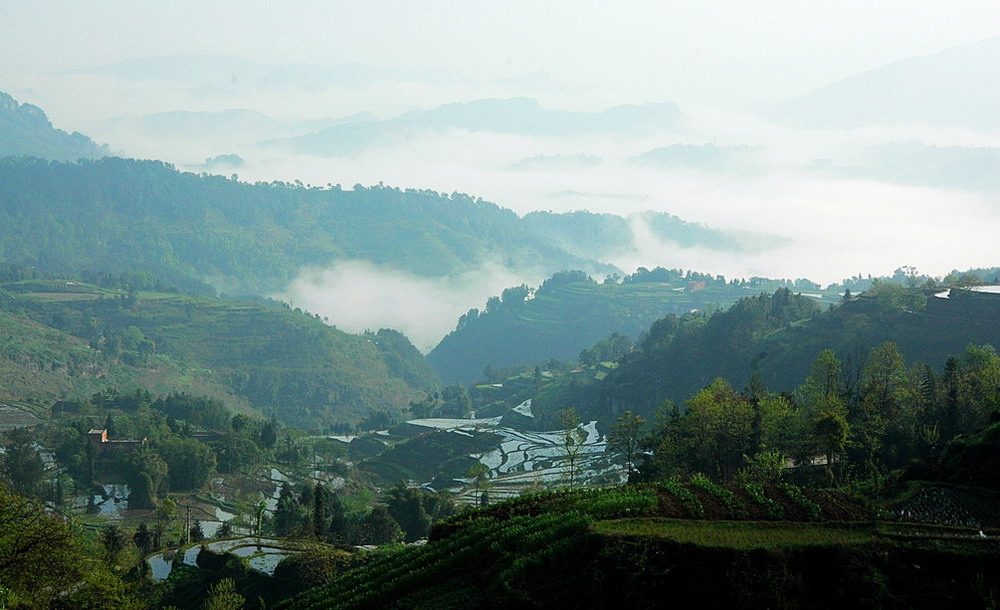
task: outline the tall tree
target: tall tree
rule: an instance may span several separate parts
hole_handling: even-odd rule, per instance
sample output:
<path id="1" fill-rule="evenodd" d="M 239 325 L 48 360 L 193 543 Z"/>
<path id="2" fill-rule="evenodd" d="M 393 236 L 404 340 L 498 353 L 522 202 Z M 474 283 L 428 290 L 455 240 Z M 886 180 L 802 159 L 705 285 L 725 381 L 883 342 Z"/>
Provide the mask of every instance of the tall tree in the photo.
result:
<path id="1" fill-rule="evenodd" d="M 638 454 L 640 433 L 647 422 L 644 418 L 635 414 L 631 411 L 627 411 L 618 418 L 608 437 L 608 444 L 610 448 L 621 453 L 626 461 L 626 476 L 631 477 L 634 470 L 635 460 Z"/>
<path id="2" fill-rule="evenodd" d="M 313 494 L 313 533 L 317 540 L 324 540 L 327 532 L 327 515 L 326 506 L 328 493 L 321 483 L 316 483 Z"/>
<path id="3" fill-rule="evenodd" d="M 581 427 L 575 409 L 569 407 L 558 414 L 559 425 L 563 428 L 561 449 L 565 459 L 568 484 L 571 489 L 575 485 L 580 456 L 588 434 Z"/>
<path id="4" fill-rule="evenodd" d="M 708 386 L 693 396 L 687 403 L 688 410 L 681 422 L 682 436 L 687 444 L 687 456 L 690 465 L 716 479 L 727 480 L 733 476 L 742 463 L 744 456 L 752 454 L 754 411 L 748 399 L 734 390 L 725 379 L 718 378 Z"/>

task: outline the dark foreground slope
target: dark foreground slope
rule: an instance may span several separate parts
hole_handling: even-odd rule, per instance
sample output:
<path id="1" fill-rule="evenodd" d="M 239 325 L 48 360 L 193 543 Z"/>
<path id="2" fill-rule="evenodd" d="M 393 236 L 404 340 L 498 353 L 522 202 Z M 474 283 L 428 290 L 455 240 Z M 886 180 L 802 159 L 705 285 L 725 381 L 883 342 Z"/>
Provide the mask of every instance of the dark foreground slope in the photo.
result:
<path id="1" fill-rule="evenodd" d="M 971 530 L 873 522 L 868 511 L 840 494 L 805 491 L 819 508 L 819 521 L 707 521 L 686 519 L 681 496 L 694 498 L 705 514 L 719 514 L 720 498 L 688 484 L 687 494 L 676 495 L 661 487 L 622 488 L 531 496 L 452 519 L 437 528 L 427 546 L 406 548 L 344 573 L 329 584 L 309 591 L 281 606 L 288 609 L 367 608 L 487 608 L 542 607 L 604 608 L 711 607 L 771 608 L 832 607 L 895 608 L 977 607 L 996 595 L 1000 566 L 992 557 L 1000 548 L 996 541 L 971 537 Z M 806 514 L 780 488 L 766 488 L 765 493 L 791 517 Z M 729 493 L 753 515 L 752 499 L 738 490 Z M 864 521 L 835 521 L 833 516 Z"/>

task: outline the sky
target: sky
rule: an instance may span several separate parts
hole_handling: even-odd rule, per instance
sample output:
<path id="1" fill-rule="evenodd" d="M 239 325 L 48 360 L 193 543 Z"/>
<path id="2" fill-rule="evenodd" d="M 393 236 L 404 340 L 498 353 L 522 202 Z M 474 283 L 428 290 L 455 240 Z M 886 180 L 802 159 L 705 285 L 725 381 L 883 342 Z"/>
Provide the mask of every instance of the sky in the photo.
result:
<path id="1" fill-rule="evenodd" d="M 1000 133 L 932 124 L 803 129 L 773 123 L 761 110 L 881 66 L 1000 36 L 1000 6 L 994 1 L 818 1 L 528 2 L 524 1 L 258 2 L 0 0 L 0 90 L 44 109 L 57 128 L 82 132 L 127 156 L 159 158 L 190 169 L 217 153 L 239 153 L 248 163 L 238 171 L 245 180 L 301 180 L 308 183 L 375 184 L 465 192 L 523 213 L 534 210 L 611 212 L 626 216 L 652 209 L 720 229 L 781 236 L 773 247 L 740 256 L 658 242 L 637 228 L 634 250 L 611 262 L 626 271 L 659 265 L 739 276 L 806 277 L 825 284 L 858 274 L 889 274 L 903 264 L 940 277 L 952 269 L 999 265 L 993 246 L 1000 221 L 1000 192 L 885 179 L 885 171 L 853 171 L 871 163 L 871 147 L 900 142 L 925 146 L 1000 149 Z M 517 96 L 535 98 L 545 109 L 596 112 L 618 104 L 677 103 L 684 115 L 683 124 L 649 134 L 581 134 L 565 137 L 452 130 L 419 133 L 404 141 L 371 146 L 355 154 L 325 157 L 259 146 L 257 142 L 293 133 L 298 122 L 367 112 L 380 119 L 449 103 Z M 456 315 L 512 284 L 540 282 L 537 270 L 497 269 L 489 264 L 454 278 L 416 278 L 356 261 L 306 269 L 280 296 L 326 316 L 347 331 L 391 325 L 410 333 L 425 350 L 453 325 Z M 217 112 L 249 108 L 282 123 L 273 132 L 186 133 L 185 137 L 157 134 L 141 123 L 147 115 L 173 111 Z M 642 167 L 634 159 L 651 149 L 678 144 L 755 148 L 754 172 L 727 172 Z M 410 296 L 421 294 L 421 307 L 408 307 L 406 295 L 382 294 L 383 308 L 343 308 L 361 278 L 380 274 Z M 587 168 L 553 165 L 525 171 L 523 161 L 539 157 L 595 159 Z M 149 58 L 196 57 L 172 72 Z M 317 74 L 318 67 L 328 70 L 325 82 L 294 80 L 297 74 Z M 819 162 L 845 170 L 839 173 L 816 171 Z"/>
<path id="2" fill-rule="evenodd" d="M 962 0 L 947 2 L 858 1 L 854 0 L 803 2 L 795 0 L 749 1 L 613 2 L 586 0 L 543 2 L 422 1 L 360 2 L 202 2 L 2 0 L 0 73 L 14 76 L 19 87 L 28 88 L 37 73 L 67 71 L 141 57 L 171 55 L 235 55 L 262 62 L 328 64 L 361 63 L 394 70 L 437 73 L 466 82 L 485 82 L 543 71 L 567 88 L 560 105 L 588 107 L 664 100 L 732 105 L 798 95 L 852 74 L 895 61 L 1000 34 L 1000 10 L 994 1 Z M 389 113 L 406 104 L 406 100 L 384 100 L 382 106 Z"/>

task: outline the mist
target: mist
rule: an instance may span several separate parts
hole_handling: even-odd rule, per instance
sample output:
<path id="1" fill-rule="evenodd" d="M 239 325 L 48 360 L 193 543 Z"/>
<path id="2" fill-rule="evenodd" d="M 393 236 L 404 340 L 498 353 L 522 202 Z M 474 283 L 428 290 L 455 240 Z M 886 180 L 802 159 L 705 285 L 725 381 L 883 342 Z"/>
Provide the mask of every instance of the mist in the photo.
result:
<path id="1" fill-rule="evenodd" d="M 482 308 L 489 297 L 498 294 L 505 288 L 527 282 L 536 285 L 545 277 L 542 272 L 523 269 L 511 270 L 495 264 L 485 264 L 453 276 L 429 278 L 375 265 L 367 261 L 341 261 L 327 267 L 306 269 L 282 292 L 271 296 L 323 317 L 343 330 L 355 333 L 389 327 L 403 331 L 417 348 L 426 353 L 454 328 L 458 318 L 472 308 Z"/>
<path id="2" fill-rule="evenodd" d="M 569 28 L 565 6 L 465 11 L 446 3 L 428 11 L 397 5 L 397 20 L 359 4 L 334 9 L 316 4 L 298 12 L 256 7 L 297 26 L 277 29 L 244 11 L 213 5 L 195 25 L 183 10 L 135 11 L 102 19 L 81 8 L 17 6 L 4 34 L 10 51 L 0 60 L 9 81 L 0 89 L 44 109 L 57 127 L 84 132 L 120 155 L 167 160 L 182 170 L 236 174 L 244 181 L 298 181 L 312 185 L 384 185 L 473 194 L 523 214 L 538 210 L 608 212 L 628 218 L 634 243 L 605 259 L 627 274 L 641 267 L 677 267 L 733 277 L 809 278 L 824 285 L 859 274 L 886 275 L 905 264 L 937 277 L 956 269 L 996 265 L 993 233 L 1000 224 L 1000 190 L 993 181 L 951 173 L 939 147 L 955 159 L 978 158 L 987 174 L 1000 157 L 1000 134 L 967 117 L 942 122 L 951 101 L 992 100 L 996 79 L 970 79 L 967 92 L 934 86 L 933 78 L 966 73 L 941 63 L 942 56 L 969 62 L 971 75 L 990 75 L 996 71 L 997 42 L 933 56 L 944 49 L 995 35 L 993 4 L 969 0 L 961 8 L 781 3 L 751 7 L 723 2 L 676 8 L 649 2 L 624 12 L 591 2 L 576 8 Z M 280 296 L 348 330 L 399 327 L 425 351 L 453 327 L 458 316 L 509 286 L 544 280 L 538 270 L 483 265 L 453 277 L 423 278 L 358 260 L 304 269 Z M 529 97 L 547 111 L 597 113 L 618 104 L 677 103 L 681 117 L 643 130 L 583 129 L 558 134 L 502 133 L 443 125 L 401 125 L 392 120 L 408 111 L 464 102 Z M 902 60 L 906 80 L 927 74 L 929 114 L 841 128 L 821 114 L 801 123 L 783 121 L 781 111 L 804 99 L 834 112 L 852 87 L 879 82 L 880 67 Z M 650 209 L 739 236 L 741 251 L 684 246 L 654 237 L 640 215 Z M 295 147 L 286 139 L 320 132 L 331 124 L 381 122 L 390 127 L 324 156 Z M 859 90 L 859 99 L 892 97 L 878 87 Z M 214 167 L 205 162 L 220 155 L 237 155 Z M 96 33 L 85 39 L 77 35 L 82 22 Z"/>

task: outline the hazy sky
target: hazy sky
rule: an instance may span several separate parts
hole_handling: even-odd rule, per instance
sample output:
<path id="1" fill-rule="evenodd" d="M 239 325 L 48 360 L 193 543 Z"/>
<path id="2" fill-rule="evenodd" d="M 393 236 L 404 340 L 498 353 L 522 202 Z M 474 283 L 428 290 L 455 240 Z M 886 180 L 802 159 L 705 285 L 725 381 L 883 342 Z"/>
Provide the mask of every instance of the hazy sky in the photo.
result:
<path id="1" fill-rule="evenodd" d="M 659 101 L 733 103 L 801 94 L 841 78 L 900 59 L 929 54 L 954 45 L 1000 34 L 1000 8 L 995 0 L 959 0 L 936 2 L 848 0 L 809 2 L 798 0 L 751 1 L 615 2 L 585 0 L 547 2 L 403 1 L 271 2 L 2 0 L 0 9 L 0 72 L 26 90 L 40 72 L 73 70 L 137 57 L 182 54 L 238 55 L 262 62 L 300 62 L 322 64 L 357 62 L 381 67 L 439 71 L 472 81 L 485 81 L 543 71 L 569 91 L 561 100 L 566 107 Z M 388 111 L 406 100 L 384 101 Z"/>

